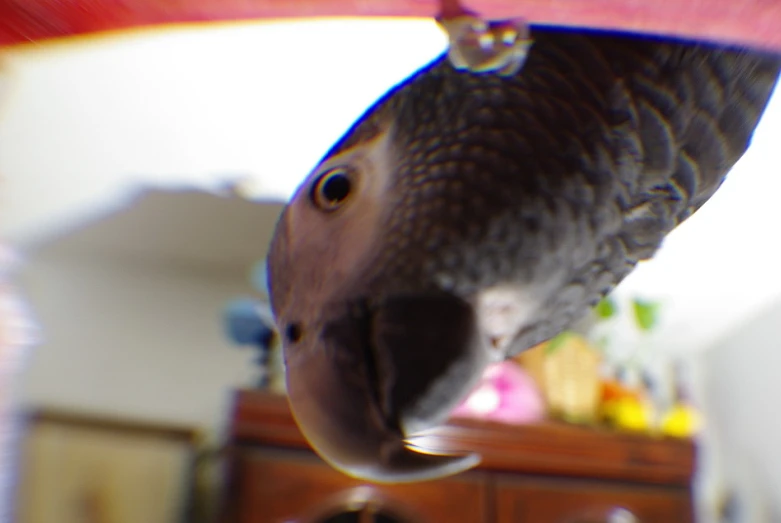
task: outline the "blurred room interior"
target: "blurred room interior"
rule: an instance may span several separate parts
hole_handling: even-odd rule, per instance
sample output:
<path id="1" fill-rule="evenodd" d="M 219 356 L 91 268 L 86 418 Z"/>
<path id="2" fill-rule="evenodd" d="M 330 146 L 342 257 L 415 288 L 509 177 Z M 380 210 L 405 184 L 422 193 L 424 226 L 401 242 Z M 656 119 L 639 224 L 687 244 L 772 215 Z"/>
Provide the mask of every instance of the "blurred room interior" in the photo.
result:
<path id="1" fill-rule="evenodd" d="M 1 394 L 22 406 L 14 439 L 16 476 L 3 477 L 19 523 L 91 523 L 209 521 L 339 523 L 429 521 L 671 521 L 668 511 L 693 511 L 701 522 L 781 522 L 781 421 L 777 414 L 779 352 L 775 336 L 781 336 L 781 277 L 772 224 L 779 223 L 778 143 L 781 136 L 781 99 L 772 99 L 749 150 L 713 199 L 669 237 L 660 253 L 621 284 L 592 319 L 555 346 L 542 346 L 494 371 L 464 405 L 442 445 L 485 445 L 486 466 L 458 477 L 415 487 L 377 487 L 351 480 L 326 467 L 306 449 L 286 410 L 278 343 L 271 329 L 262 263 L 281 206 L 323 154 L 376 97 L 446 49 L 446 37 L 433 21 L 381 19 L 247 23 L 144 31 L 7 51 L 0 70 L 0 171 L 2 178 L 3 291 L 9 295 L 3 336 L 15 335 L 5 371 L 12 386 Z M 513 393 L 526 400 L 508 405 Z"/>

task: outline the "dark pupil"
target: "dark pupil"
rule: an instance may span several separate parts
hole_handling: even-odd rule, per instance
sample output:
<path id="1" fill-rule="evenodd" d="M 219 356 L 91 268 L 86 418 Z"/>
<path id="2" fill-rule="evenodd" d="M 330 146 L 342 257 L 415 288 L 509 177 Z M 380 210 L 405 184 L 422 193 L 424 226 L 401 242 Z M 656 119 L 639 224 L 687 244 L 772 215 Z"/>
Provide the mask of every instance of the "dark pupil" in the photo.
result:
<path id="1" fill-rule="evenodd" d="M 328 178 L 324 183 L 322 187 L 322 194 L 327 201 L 332 202 L 339 202 L 345 199 L 349 194 L 351 188 L 350 185 L 350 181 L 347 176 L 341 174 L 337 174 Z"/>

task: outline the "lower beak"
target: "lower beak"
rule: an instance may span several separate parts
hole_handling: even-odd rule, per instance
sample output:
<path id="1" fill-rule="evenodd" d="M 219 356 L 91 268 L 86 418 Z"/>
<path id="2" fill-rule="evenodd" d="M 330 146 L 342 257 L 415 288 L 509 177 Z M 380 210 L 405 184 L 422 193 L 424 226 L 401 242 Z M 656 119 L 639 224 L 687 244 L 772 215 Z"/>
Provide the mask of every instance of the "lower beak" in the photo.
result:
<path id="1" fill-rule="evenodd" d="M 475 466 L 481 460 L 477 454 L 442 455 L 409 446 L 408 439 L 418 432 L 444 422 L 450 412 L 472 389 L 488 363 L 487 353 L 478 345 L 470 306 L 451 298 L 422 297 L 393 299 L 381 305 L 361 329 L 354 318 L 339 320 L 328 325 L 312 346 L 296 347 L 296 357 L 287 359 L 287 387 L 290 406 L 299 428 L 316 452 L 333 467 L 352 477 L 377 483 L 406 483 L 441 478 L 462 472 Z"/>

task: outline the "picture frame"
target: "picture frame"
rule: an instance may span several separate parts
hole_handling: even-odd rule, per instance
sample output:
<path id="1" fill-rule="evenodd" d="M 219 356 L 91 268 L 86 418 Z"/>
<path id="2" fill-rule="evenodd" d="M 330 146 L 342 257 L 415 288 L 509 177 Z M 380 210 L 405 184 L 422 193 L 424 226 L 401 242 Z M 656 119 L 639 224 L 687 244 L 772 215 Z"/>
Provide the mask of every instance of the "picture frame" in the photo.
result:
<path id="1" fill-rule="evenodd" d="M 195 469 L 199 436 L 196 430 L 187 427 L 169 426 L 52 410 L 39 410 L 27 415 L 21 445 L 15 512 L 19 523 L 163 523 L 192 521 L 194 507 Z"/>

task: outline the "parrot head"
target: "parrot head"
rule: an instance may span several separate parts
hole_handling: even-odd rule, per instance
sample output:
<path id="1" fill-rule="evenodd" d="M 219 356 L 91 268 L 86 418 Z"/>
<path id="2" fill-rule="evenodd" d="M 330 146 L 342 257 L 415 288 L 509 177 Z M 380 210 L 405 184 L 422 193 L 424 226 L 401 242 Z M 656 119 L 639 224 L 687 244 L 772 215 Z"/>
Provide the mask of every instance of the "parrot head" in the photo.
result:
<path id="1" fill-rule="evenodd" d="M 470 261 L 462 256 L 471 236 L 482 233 L 469 224 L 474 215 L 462 212 L 466 205 L 479 212 L 483 196 L 471 192 L 463 180 L 462 149 L 441 136 L 450 118 L 420 113 L 435 106 L 434 100 L 425 100 L 428 89 L 408 91 L 404 85 L 367 112 L 301 184 L 280 217 L 268 254 L 268 273 L 271 304 L 283 339 L 289 405 L 301 430 L 317 453 L 334 467 L 351 476 L 375 482 L 409 482 L 447 476 L 477 465 L 480 456 L 434 454 L 410 445 L 409 437 L 442 423 L 478 382 L 486 366 L 500 358 L 483 325 L 474 289 L 480 284 L 467 276 Z M 479 172 L 479 153 L 466 168 Z"/>
<path id="2" fill-rule="evenodd" d="M 382 283 L 378 265 L 388 261 L 382 242 L 389 237 L 387 225 L 392 215 L 405 210 L 389 204 L 393 197 L 389 187 L 395 168 L 391 163 L 395 154 L 387 132 L 370 143 L 360 144 L 346 153 L 327 159 L 302 185 L 282 216 L 271 249 L 269 268 L 273 306 L 283 337 L 289 401 L 297 423 L 316 451 L 334 467 L 354 477 L 379 482 L 417 481 L 451 474 L 474 466 L 478 457 L 433 455 L 413 450 L 405 440 L 421 430 L 441 423 L 479 378 L 490 358 L 481 345 L 473 308 L 457 296 L 437 290 L 421 280 L 394 289 L 393 277 Z"/>
<path id="3" fill-rule="evenodd" d="M 489 365 L 554 336 L 571 317 L 565 308 L 551 314 L 550 298 L 563 286 L 570 252 L 581 255 L 577 242 L 589 239 L 568 231 L 563 210 L 555 216 L 548 198 L 531 197 L 541 187 L 540 158 L 553 156 L 558 146 L 527 106 L 530 99 L 523 75 L 513 76 L 455 68 L 444 54 L 395 87 L 373 105 L 331 149 L 299 187 L 279 217 L 267 261 L 270 302 L 283 343 L 289 404 L 303 435 L 324 460 L 350 476 L 377 482 L 411 482 L 448 476 L 475 466 L 480 458 L 475 454 L 443 455 L 412 446 L 409 438 L 442 424 L 474 388 Z"/>

